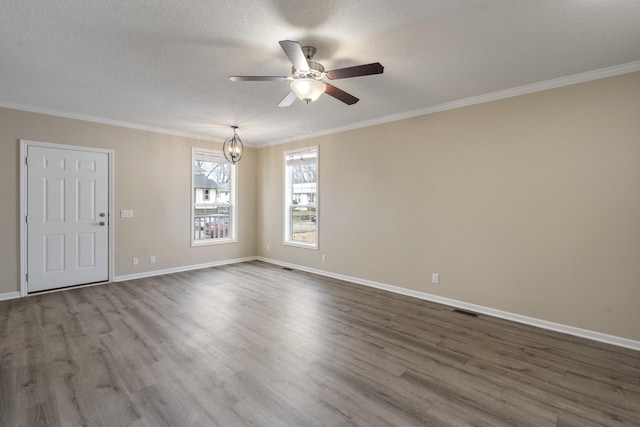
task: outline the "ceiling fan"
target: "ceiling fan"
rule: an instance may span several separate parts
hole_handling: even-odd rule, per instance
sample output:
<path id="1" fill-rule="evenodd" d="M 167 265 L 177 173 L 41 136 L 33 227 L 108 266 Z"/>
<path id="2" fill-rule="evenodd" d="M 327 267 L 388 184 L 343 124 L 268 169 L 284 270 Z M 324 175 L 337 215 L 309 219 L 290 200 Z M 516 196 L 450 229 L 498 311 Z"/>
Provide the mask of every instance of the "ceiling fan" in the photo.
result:
<path id="1" fill-rule="evenodd" d="M 307 103 L 314 101 L 324 92 L 348 105 L 356 104 L 360 99 L 328 83 L 327 80 L 332 80 L 370 75 L 383 73 L 384 68 L 379 62 L 326 71 L 321 64 L 312 60 L 317 48 L 310 46 L 302 46 L 296 41 L 285 40 L 278 42 L 293 65 L 291 76 L 229 76 L 230 81 L 291 81 L 291 90 L 277 106 L 284 107 L 289 106 L 298 98 Z"/>

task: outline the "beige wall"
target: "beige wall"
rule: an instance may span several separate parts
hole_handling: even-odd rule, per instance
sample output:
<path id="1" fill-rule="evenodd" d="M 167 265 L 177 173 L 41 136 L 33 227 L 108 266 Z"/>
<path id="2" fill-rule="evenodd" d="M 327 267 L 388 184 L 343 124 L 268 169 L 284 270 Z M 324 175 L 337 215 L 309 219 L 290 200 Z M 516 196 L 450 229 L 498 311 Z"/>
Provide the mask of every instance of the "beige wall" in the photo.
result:
<path id="1" fill-rule="evenodd" d="M 19 290 L 19 138 L 115 149 L 115 213 L 122 209 L 134 209 L 134 219 L 115 218 L 115 274 L 119 276 L 149 271 L 148 255 L 157 256 L 159 270 L 256 255 L 468 302 L 541 319 L 640 341 L 640 72 L 621 76 L 259 150 L 249 149 L 239 166 L 239 242 L 234 244 L 193 248 L 189 247 L 190 159 L 191 147 L 219 148 L 221 144 L 0 108 L 0 195 L 0 294 Z M 312 145 L 320 146 L 320 226 L 318 251 L 283 245 L 283 151 Z M 441 285 L 430 284 L 430 273 L 441 274 Z M 142 261 L 137 268 L 130 264 L 134 255 Z"/>
<path id="2" fill-rule="evenodd" d="M 259 256 L 438 295 L 509 312 L 640 341 L 640 72 L 576 85 L 259 150 L 258 157 Z M 283 246 L 283 151 L 311 145 L 319 145 L 319 251 Z M 431 285 L 431 273 L 440 273 L 441 285 Z M 328 256 L 325 264 L 321 262 L 321 254 Z"/>
<path id="3" fill-rule="evenodd" d="M 0 294 L 19 291 L 19 140 L 24 139 L 56 143 L 113 149 L 115 154 L 114 208 L 112 212 L 112 222 L 115 227 L 115 275 L 120 276 L 155 270 L 161 270 L 251 256 L 255 255 L 256 219 L 256 149 L 248 149 L 242 161 L 238 164 L 239 230 L 237 243 L 191 248 L 190 241 L 191 147 L 220 149 L 222 144 L 180 137 L 0 108 L 0 186 L 2 197 L 0 207 Z M 134 209 L 134 219 L 121 219 L 118 213 L 122 209 Z M 156 255 L 157 263 L 151 266 L 148 261 L 150 255 Z M 140 266 L 132 266 L 132 257 L 140 258 Z"/>

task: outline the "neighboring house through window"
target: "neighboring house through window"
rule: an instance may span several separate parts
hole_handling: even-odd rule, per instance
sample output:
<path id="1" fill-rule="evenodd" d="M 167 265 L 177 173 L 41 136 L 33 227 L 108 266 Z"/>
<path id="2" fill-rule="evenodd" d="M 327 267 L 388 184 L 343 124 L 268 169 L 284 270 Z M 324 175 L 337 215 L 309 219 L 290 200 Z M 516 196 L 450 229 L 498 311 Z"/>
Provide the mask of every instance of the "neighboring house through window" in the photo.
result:
<path id="1" fill-rule="evenodd" d="M 285 176 L 285 243 L 317 249 L 318 245 L 318 147 L 314 147 L 301 150 L 284 152 Z"/>
<path id="2" fill-rule="evenodd" d="M 229 242 L 235 241 L 236 231 L 236 188 L 235 166 L 228 163 L 221 152 L 193 148 L 192 154 L 192 241 L 192 245 Z"/>

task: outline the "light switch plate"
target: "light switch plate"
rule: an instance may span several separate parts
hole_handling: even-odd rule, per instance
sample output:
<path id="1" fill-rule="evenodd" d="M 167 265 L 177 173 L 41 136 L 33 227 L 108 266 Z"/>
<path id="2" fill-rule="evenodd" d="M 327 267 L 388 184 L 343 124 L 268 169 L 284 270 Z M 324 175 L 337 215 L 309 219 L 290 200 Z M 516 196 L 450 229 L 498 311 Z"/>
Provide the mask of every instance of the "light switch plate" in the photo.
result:
<path id="1" fill-rule="evenodd" d="M 120 213 L 120 217 L 123 218 L 130 218 L 134 217 L 134 215 L 133 210 L 121 210 Z"/>

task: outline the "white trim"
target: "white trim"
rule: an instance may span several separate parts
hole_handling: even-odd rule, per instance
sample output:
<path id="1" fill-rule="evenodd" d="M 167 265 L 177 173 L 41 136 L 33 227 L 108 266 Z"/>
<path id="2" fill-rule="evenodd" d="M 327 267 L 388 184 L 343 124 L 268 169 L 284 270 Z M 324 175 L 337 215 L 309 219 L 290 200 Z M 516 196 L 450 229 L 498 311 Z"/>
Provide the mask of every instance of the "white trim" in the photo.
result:
<path id="1" fill-rule="evenodd" d="M 333 134 L 419 116 L 512 97 L 546 90 L 609 77 L 640 71 L 640 60 L 627 63 L 558 78 L 486 94 L 445 103 L 407 112 L 385 116 L 375 119 L 313 133 L 313 135 L 307 135 L 256 145 L 244 144 L 249 147 L 261 148 Z M 221 142 L 213 137 L 204 135 L 151 126 L 60 110 L 0 101 L 0 107 L 17 110 L 96 123 L 152 132 L 213 142 Z"/>
<path id="2" fill-rule="evenodd" d="M 112 282 L 119 282 L 214 267 L 253 261 L 260 261 L 340 280 L 360 285 L 367 286 L 399 294 L 466 310 L 544 329 L 554 331 L 634 350 L 640 351 L 640 341 L 633 340 L 552 322 L 495 309 L 448 298 L 373 281 L 312 268 L 268 258 L 256 256 L 225 260 L 207 263 L 139 273 L 114 277 Z M 19 292 L 12 292 L 0 294 L 0 301 L 22 297 Z M 66 290 L 70 288 L 65 288 L 53 291 Z"/>
<path id="3" fill-rule="evenodd" d="M 115 202 L 114 194 L 115 190 L 115 150 L 109 148 L 108 152 L 109 174 L 109 190 L 108 194 L 109 212 L 108 220 L 109 226 L 109 254 L 108 281 L 112 282 L 115 275 L 115 225 L 116 221 Z"/>
<path id="4" fill-rule="evenodd" d="M 182 272 L 226 265 L 258 260 L 256 257 L 245 257 L 243 258 L 229 259 L 207 263 L 177 267 L 168 269 L 150 271 L 120 276 L 116 276 L 113 281 L 115 282 L 119 282 L 163 275 Z"/>
<path id="5" fill-rule="evenodd" d="M 20 140 L 19 155 L 20 153 L 19 161 L 20 165 L 19 170 L 20 201 L 19 210 L 19 215 L 20 249 L 20 267 L 19 274 L 20 290 L 19 292 L 21 297 L 27 296 L 28 291 L 26 279 L 27 269 L 27 243 L 26 222 L 27 202 L 26 193 L 27 171 L 25 165 L 27 154 L 27 142 Z"/>
<path id="6" fill-rule="evenodd" d="M 27 209 L 26 189 L 27 175 L 27 171 L 25 161 L 28 146 L 33 146 L 49 148 L 91 152 L 108 154 L 108 219 L 109 223 L 108 250 L 108 281 L 106 283 L 113 281 L 114 273 L 114 237 L 115 233 L 114 192 L 115 187 L 114 182 L 114 150 L 65 144 L 53 143 L 23 139 L 19 139 L 20 146 L 19 150 L 20 154 L 20 166 L 19 170 L 20 176 L 20 215 L 19 219 L 20 225 L 20 289 L 19 293 L 21 297 L 28 296 L 28 290 L 26 278 L 27 270 L 27 232 L 25 220 Z"/>
<path id="7" fill-rule="evenodd" d="M 40 295 L 48 293 L 58 292 L 76 289 L 85 287 L 89 287 L 108 284 L 114 282 L 120 282 L 163 275 L 188 271 L 208 268 L 240 263 L 254 261 L 258 259 L 255 257 L 244 257 L 201 264 L 178 267 L 169 269 L 157 270 L 133 274 L 114 277 L 110 282 L 103 282 L 80 285 L 38 292 L 32 295 Z M 12 292 L 0 294 L 0 301 L 30 296 L 29 294 L 23 295 L 19 292 Z"/>
<path id="8" fill-rule="evenodd" d="M 28 112 L 53 116 L 113 126 L 157 133 L 174 136 L 189 138 L 211 142 L 220 142 L 219 140 L 209 136 L 153 126 L 146 125 L 112 119 L 67 111 L 40 107 L 0 101 L 0 108 L 5 108 Z"/>
<path id="9" fill-rule="evenodd" d="M 4 293 L 0 294 L 0 301 L 9 300 L 14 299 L 22 297 L 21 296 L 20 292 L 16 291 L 17 292 L 12 292 Z"/>
<path id="10" fill-rule="evenodd" d="M 256 257 L 257 260 L 285 267 L 366 286 L 441 304 L 507 320 L 540 328 L 617 346 L 640 351 L 640 341 L 633 340 L 593 331 L 534 318 L 452 299 L 383 283 L 316 269 L 262 257 Z"/>
<path id="11" fill-rule="evenodd" d="M 236 194 L 238 189 L 237 180 L 238 171 L 237 170 L 237 165 L 229 163 L 226 159 L 222 151 L 195 147 L 192 147 L 190 174 L 190 189 L 191 211 L 190 234 L 190 247 L 200 247 L 221 244 L 238 243 L 237 233 L 239 228 L 237 222 L 238 215 L 237 202 L 239 199 Z M 229 198 L 231 231 L 231 235 L 225 238 L 221 238 L 205 240 L 195 240 L 195 223 L 194 208 L 196 203 L 194 191 L 194 161 L 198 156 L 212 158 L 207 160 L 199 159 L 199 160 L 230 164 L 231 175 L 229 185 Z"/>
<path id="12" fill-rule="evenodd" d="M 311 244 L 302 242 L 285 241 L 281 243 L 284 244 L 282 245 L 293 247 L 311 250 L 318 251 L 319 249 L 318 245 Z"/>
<path id="13" fill-rule="evenodd" d="M 289 246 L 314 250 L 319 250 L 319 238 L 320 234 L 319 230 L 320 216 L 319 204 L 320 198 L 320 152 L 318 144 L 311 146 L 298 149 L 284 151 L 283 154 L 284 199 L 283 214 L 283 229 L 284 233 L 283 238 L 283 244 Z M 288 168 L 287 159 L 288 155 L 303 154 L 307 152 L 315 152 L 316 164 L 316 198 L 315 202 L 316 214 L 316 239 L 315 243 L 297 242 L 289 239 L 289 228 L 291 220 L 289 213 L 290 205 L 286 198 L 290 195 L 288 184 Z"/>
<path id="14" fill-rule="evenodd" d="M 324 136 L 338 133 L 377 125 L 445 111 L 504 99 L 543 91 L 572 85 L 614 76 L 640 71 L 640 60 L 628 63 L 595 70 L 549 80 L 462 99 L 411 111 L 381 117 L 376 119 L 359 122 L 344 126 L 316 132 L 311 135 L 305 135 L 260 145 L 258 148 L 280 145 L 286 143 Z"/>

